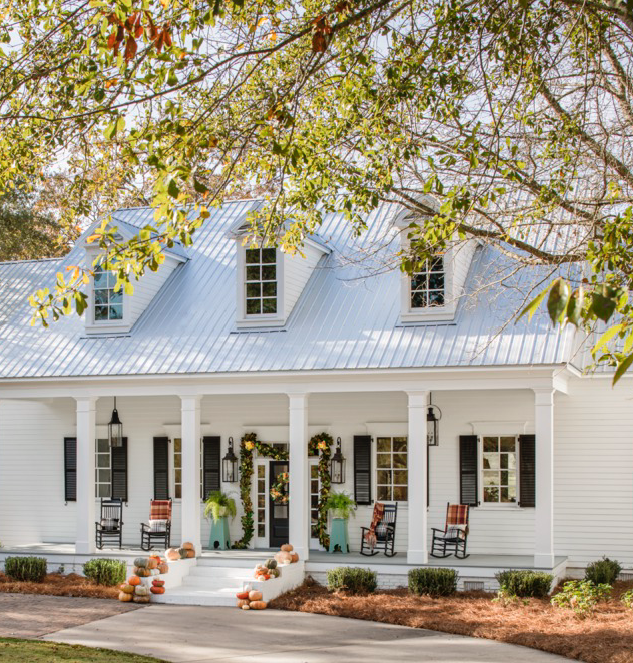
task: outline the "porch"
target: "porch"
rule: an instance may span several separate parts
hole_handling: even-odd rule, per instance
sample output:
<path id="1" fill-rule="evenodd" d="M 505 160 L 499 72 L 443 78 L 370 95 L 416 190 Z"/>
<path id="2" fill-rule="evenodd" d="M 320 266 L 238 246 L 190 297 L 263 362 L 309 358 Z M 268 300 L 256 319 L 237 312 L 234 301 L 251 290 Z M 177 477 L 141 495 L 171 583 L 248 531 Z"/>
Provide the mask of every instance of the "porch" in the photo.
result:
<path id="1" fill-rule="evenodd" d="M 342 566 L 350 566 L 368 568 L 377 572 L 380 588 L 406 586 L 408 571 L 413 568 L 428 567 L 454 568 L 459 574 L 459 588 L 466 589 L 492 591 L 498 587 L 494 575 L 500 571 L 515 569 L 535 570 L 550 573 L 557 579 L 564 578 L 567 570 L 567 557 L 555 556 L 553 567 L 539 567 L 534 565 L 533 555 L 472 554 L 465 559 L 458 559 L 453 556 L 440 559 L 430 558 L 428 564 L 408 564 L 404 554 L 389 558 L 381 554 L 369 558 L 354 552 L 348 554 L 330 553 L 314 549 L 305 565 L 305 573 L 324 585 L 328 570 Z M 0 565 L 7 556 L 22 555 L 33 555 L 46 557 L 51 572 L 62 566 L 66 572 L 81 572 L 82 565 L 91 558 L 102 557 L 126 561 L 130 571 L 135 557 L 148 555 L 139 548 L 107 548 L 91 554 L 77 554 L 72 543 L 35 543 L 0 550 Z M 244 550 L 203 550 L 196 559 L 195 564 L 223 569 L 251 569 L 257 564 L 270 557 L 277 551 L 273 549 L 248 549 Z"/>

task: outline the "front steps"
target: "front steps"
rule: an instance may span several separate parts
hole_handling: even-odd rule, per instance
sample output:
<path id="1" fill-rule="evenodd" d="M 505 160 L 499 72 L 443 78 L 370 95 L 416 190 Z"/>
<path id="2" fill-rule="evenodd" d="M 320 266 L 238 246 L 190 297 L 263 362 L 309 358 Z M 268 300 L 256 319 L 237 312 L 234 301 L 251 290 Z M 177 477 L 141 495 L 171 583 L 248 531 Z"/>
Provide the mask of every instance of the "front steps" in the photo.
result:
<path id="1" fill-rule="evenodd" d="M 281 578 L 262 582 L 255 581 L 253 577 L 254 568 L 257 562 L 252 559 L 235 559 L 231 565 L 225 564 L 223 559 L 219 566 L 217 560 L 201 557 L 196 560 L 197 564 L 191 567 L 188 575 L 184 576 L 180 586 L 171 588 L 162 595 L 152 595 L 152 602 L 169 604 L 234 607 L 236 603 L 236 593 L 242 591 L 246 585 L 251 585 L 252 589 L 262 591 L 264 600 L 269 601 L 304 582 L 304 566 L 303 562 L 281 567 Z"/>

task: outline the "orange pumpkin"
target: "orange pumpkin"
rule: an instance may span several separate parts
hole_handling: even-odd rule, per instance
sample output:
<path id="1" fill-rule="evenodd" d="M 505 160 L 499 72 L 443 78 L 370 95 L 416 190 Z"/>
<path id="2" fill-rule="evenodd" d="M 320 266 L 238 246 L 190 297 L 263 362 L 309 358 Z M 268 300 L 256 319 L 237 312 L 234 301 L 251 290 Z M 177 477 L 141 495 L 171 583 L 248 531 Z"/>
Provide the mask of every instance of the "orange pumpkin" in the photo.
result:
<path id="1" fill-rule="evenodd" d="M 289 544 L 283 544 L 281 547 L 281 551 L 286 552 L 292 552 L 294 549 L 292 545 L 288 543 Z"/>
<path id="2" fill-rule="evenodd" d="M 159 560 L 154 557 L 150 557 L 147 563 L 147 564 L 146 568 L 150 570 L 155 569 L 158 567 L 158 561 Z"/>
<path id="3" fill-rule="evenodd" d="M 132 601 L 133 597 L 132 594 L 121 591 L 118 596 L 118 600 L 122 602 L 128 602 Z"/>
<path id="4" fill-rule="evenodd" d="M 186 557 L 189 558 L 195 558 L 196 556 L 195 550 L 193 549 L 186 549 Z"/>
<path id="5" fill-rule="evenodd" d="M 237 607 L 239 608 L 243 608 L 243 606 L 247 606 L 249 605 L 249 601 L 246 599 L 238 599 L 237 603 Z"/>
<path id="6" fill-rule="evenodd" d="M 139 577 L 135 575 L 133 575 L 128 579 L 127 584 L 133 586 L 137 586 L 141 584 L 141 581 Z"/>
<path id="7" fill-rule="evenodd" d="M 194 545 L 190 542 L 186 542 L 181 545 L 181 548 L 183 548 L 187 550 L 194 550 Z"/>
<path id="8" fill-rule="evenodd" d="M 249 592 L 249 600 L 252 601 L 261 601 L 263 597 L 262 592 L 255 590 L 253 590 Z"/>
<path id="9" fill-rule="evenodd" d="M 165 581 L 159 579 L 155 579 L 152 581 L 152 585 L 155 587 L 163 587 L 165 583 Z"/>
<path id="10" fill-rule="evenodd" d="M 168 573 L 169 569 L 169 565 L 165 562 L 161 562 L 157 567 L 160 574 L 164 574 Z"/>
<path id="11" fill-rule="evenodd" d="M 165 588 L 161 586 L 152 586 L 150 589 L 151 593 L 160 595 L 165 593 Z"/>
<path id="12" fill-rule="evenodd" d="M 295 563 L 299 561 L 299 557 L 298 553 L 294 552 L 292 552 L 291 555 L 291 563 Z"/>
<path id="13" fill-rule="evenodd" d="M 238 592 L 236 595 L 237 599 L 240 600 L 244 600 L 248 599 L 249 595 L 249 591 L 245 591 L 243 592 Z"/>
<path id="14" fill-rule="evenodd" d="M 251 609 L 260 610 L 266 609 L 267 607 L 267 602 L 260 600 L 256 601 L 251 601 L 250 606 Z"/>
<path id="15" fill-rule="evenodd" d="M 172 561 L 179 560 L 180 558 L 180 554 L 177 548 L 169 548 L 168 550 L 167 548 L 165 555 L 167 559 Z"/>
<path id="16" fill-rule="evenodd" d="M 134 587 L 129 584 L 124 583 L 119 586 L 120 591 L 124 593 L 131 594 L 134 592 Z"/>

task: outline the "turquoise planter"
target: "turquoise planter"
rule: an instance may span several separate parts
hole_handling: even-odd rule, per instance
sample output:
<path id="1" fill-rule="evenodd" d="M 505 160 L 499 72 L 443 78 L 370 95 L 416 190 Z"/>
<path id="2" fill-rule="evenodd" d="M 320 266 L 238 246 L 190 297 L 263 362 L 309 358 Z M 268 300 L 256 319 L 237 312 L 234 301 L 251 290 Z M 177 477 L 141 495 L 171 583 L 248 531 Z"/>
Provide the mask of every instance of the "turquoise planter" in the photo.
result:
<path id="1" fill-rule="evenodd" d="M 211 524 L 209 540 L 209 549 L 214 550 L 226 550 L 231 548 L 230 536 L 228 520 L 228 516 L 224 516 L 215 521 L 211 520 Z"/>
<path id="2" fill-rule="evenodd" d="M 329 553 L 333 553 L 339 551 L 344 554 L 349 553 L 348 520 L 340 518 L 332 518 L 331 523 Z"/>

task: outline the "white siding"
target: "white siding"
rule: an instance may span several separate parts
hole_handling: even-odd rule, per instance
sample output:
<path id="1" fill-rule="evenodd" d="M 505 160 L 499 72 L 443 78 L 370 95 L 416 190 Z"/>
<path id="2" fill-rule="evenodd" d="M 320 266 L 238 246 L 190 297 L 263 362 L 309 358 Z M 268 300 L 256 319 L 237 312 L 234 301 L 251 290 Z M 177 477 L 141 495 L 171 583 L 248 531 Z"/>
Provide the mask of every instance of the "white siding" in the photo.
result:
<path id="1" fill-rule="evenodd" d="M 165 261 L 155 273 L 148 269 L 138 282 L 133 283 L 134 287 L 134 291 L 130 298 L 130 314 L 129 323 L 131 327 L 142 314 L 170 275 L 181 264 L 167 255 Z"/>
<path id="2" fill-rule="evenodd" d="M 460 243 L 452 249 L 452 258 L 451 263 L 452 271 L 452 296 L 457 299 L 462 295 L 474 253 L 478 243 L 474 240 L 468 240 Z"/>
<path id="3" fill-rule="evenodd" d="M 590 380 L 573 380 L 569 386 L 569 395 L 556 395 L 555 407 L 555 553 L 567 555 L 571 566 L 582 566 L 605 555 L 617 559 L 629 568 L 633 566 L 633 390 L 628 379 L 624 379 L 613 389 L 608 378 Z"/>
<path id="4" fill-rule="evenodd" d="M 289 255 L 284 255 L 284 312 L 286 318 L 290 315 L 293 309 L 323 253 L 316 248 L 310 245 L 305 245 L 302 250 L 306 257 L 303 257 L 297 253 L 293 256 Z"/>

